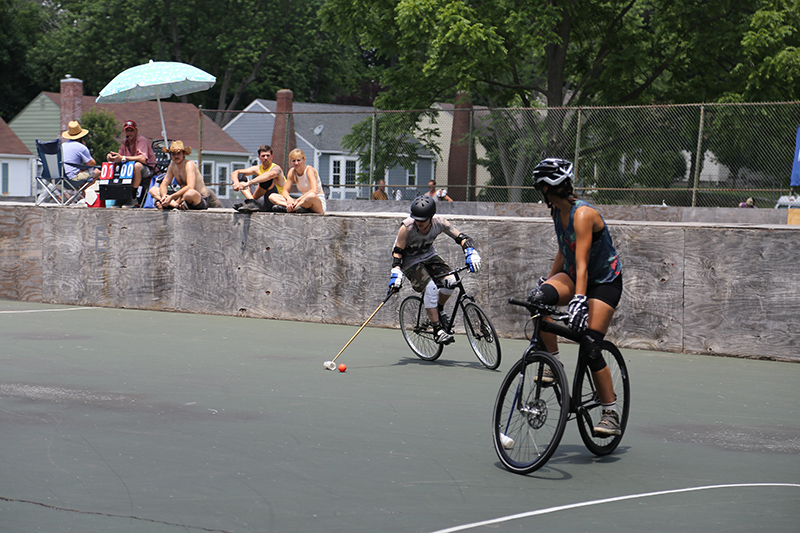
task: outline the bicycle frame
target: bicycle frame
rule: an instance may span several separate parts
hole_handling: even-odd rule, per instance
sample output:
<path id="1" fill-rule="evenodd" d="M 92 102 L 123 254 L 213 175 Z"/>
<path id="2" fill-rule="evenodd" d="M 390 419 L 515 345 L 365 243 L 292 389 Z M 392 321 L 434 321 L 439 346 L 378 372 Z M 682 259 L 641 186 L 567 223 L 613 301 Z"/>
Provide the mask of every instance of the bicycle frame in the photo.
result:
<path id="1" fill-rule="evenodd" d="M 594 341 L 584 333 L 576 332 L 564 325 L 545 320 L 545 316 L 541 312 L 534 314 L 531 318 L 533 322 L 533 331 L 531 336 L 529 348 L 522 355 L 523 365 L 527 366 L 526 356 L 529 351 L 539 349 L 544 346 L 540 338 L 541 330 L 573 341 L 583 346 Z M 577 415 L 581 415 L 591 424 L 590 418 L 587 412 L 587 407 L 581 401 L 579 395 L 569 393 L 577 390 L 579 374 L 586 370 L 586 365 L 580 357 L 572 379 L 572 385 L 570 390 L 565 390 L 569 398 L 568 408 L 571 421 Z M 564 320 L 569 315 L 563 314 L 549 315 L 558 320 Z M 596 394 L 594 381 L 590 380 L 593 390 Z M 523 372 L 521 380 L 523 386 L 525 373 Z M 540 368 L 540 374 L 544 370 Z M 542 376 L 538 375 L 540 381 Z M 597 405 L 590 405 L 591 408 Z M 517 405 L 522 408 L 521 404 Z"/>

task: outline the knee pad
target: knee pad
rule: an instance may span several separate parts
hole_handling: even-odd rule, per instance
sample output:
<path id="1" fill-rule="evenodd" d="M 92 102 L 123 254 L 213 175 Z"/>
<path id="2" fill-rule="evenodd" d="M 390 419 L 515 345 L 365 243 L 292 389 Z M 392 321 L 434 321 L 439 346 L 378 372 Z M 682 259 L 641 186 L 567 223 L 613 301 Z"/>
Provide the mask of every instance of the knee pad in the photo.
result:
<path id="1" fill-rule="evenodd" d="M 426 285 L 423 298 L 424 303 L 424 307 L 429 309 L 437 307 L 438 301 L 438 288 L 434 281 L 430 280 L 428 284 Z"/>
<path id="2" fill-rule="evenodd" d="M 457 283 L 456 279 L 454 275 L 450 275 L 445 277 L 440 280 L 440 290 L 445 294 L 452 294 Z"/>
<path id="3" fill-rule="evenodd" d="M 559 295 L 557 290 L 554 286 L 547 283 L 543 283 L 539 288 L 541 295 L 538 300 L 544 304 L 554 306 L 558 304 L 559 299 Z"/>
<path id="4" fill-rule="evenodd" d="M 588 361 L 588 367 L 593 372 L 597 372 L 604 369 L 607 365 L 602 355 L 601 350 L 602 343 L 604 339 L 604 334 L 593 330 L 587 330 L 585 335 L 589 338 L 586 342 L 581 342 L 579 350 L 579 357 L 584 358 Z"/>

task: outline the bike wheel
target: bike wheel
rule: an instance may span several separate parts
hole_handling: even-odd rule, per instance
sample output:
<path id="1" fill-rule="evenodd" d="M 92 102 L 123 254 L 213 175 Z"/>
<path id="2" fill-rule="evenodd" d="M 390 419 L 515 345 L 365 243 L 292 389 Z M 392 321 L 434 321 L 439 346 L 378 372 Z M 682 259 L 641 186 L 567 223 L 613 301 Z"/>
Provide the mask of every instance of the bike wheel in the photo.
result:
<path id="1" fill-rule="evenodd" d="M 490 321 L 482 309 L 476 303 L 468 302 L 463 306 L 464 324 L 467 337 L 474 352 L 483 365 L 492 370 L 498 368 L 501 358 L 501 353 L 499 340 L 496 332 Z"/>
<path id="2" fill-rule="evenodd" d="M 548 352 L 536 351 L 529 348 L 524 357 L 513 366 L 503 381 L 496 400 L 493 416 L 493 438 L 495 450 L 502 464 L 513 473 L 527 474 L 541 468 L 554 453 L 563 435 L 569 414 L 569 398 L 566 374 L 561 365 Z M 555 379 L 546 383 L 541 378 L 546 367 L 550 369 Z"/>
<path id="3" fill-rule="evenodd" d="M 434 361 L 440 356 L 443 350 L 443 345 L 436 342 L 432 328 L 421 297 L 415 296 L 408 296 L 401 304 L 399 311 L 401 330 L 404 338 L 411 349 L 419 358 L 428 361 Z"/>
<path id="4" fill-rule="evenodd" d="M 588 367 L 583 361 L 579 361 L 579 373 L 577 377 L 575 394 L 580 394 L 577 419 L 579 432 L 584 443 L 589 450 L 596 455 L 601 456 L 608 455 L 616 449 L 624 434 L 628 419 L 630 407 L 630 386 L 627 368 L 622 355 L 615 345 L 608 341 L 604 341 L 601 351 L 604 358 L 610 369 L 616 398 L 616 408 L 620 418 L 621 435 L 615 436 L 596 436 L 593 431 L 594 426 L 598 423 L 602 415 L 602 407 Z"/>

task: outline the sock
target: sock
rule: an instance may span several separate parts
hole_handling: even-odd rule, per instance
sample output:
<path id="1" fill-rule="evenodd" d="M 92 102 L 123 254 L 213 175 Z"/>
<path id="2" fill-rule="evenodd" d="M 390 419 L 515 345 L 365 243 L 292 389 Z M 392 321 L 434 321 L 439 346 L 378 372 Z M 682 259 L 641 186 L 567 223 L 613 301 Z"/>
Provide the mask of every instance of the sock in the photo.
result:
<path id="1" fill-rule="evenodd" d="M 616 402 L 613 402 L 609 404 L 602 403 L 602 410 L 604 411 L 608 410 L 616 412 Z"/>
<path id="2" fill-rule="evenodd" d="M 558 349 L 553 352 L 551 352 L 551 355 L 559 362 L 561 362 L 560 357 L 559 351 Z"/>

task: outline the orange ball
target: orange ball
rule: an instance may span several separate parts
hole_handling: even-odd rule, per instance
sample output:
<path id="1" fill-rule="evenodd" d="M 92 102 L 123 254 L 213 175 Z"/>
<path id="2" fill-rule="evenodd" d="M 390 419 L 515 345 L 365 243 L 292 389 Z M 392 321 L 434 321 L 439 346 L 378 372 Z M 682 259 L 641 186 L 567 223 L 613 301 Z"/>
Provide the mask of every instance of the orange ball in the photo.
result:
<path id="1" fill-rule="evenodd" d="M 339 371 L 341 372 L 345 372 L 347 368 L 345 364 L 343 363 L 341 363 L 338 367 Z"/>

